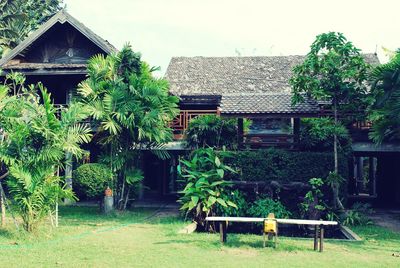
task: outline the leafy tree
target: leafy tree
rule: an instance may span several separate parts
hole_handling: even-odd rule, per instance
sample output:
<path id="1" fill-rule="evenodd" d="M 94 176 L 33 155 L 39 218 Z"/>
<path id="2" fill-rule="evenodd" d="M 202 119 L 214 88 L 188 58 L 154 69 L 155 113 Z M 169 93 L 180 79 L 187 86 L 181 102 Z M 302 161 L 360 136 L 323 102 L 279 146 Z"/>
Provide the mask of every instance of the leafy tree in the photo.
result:
<path id="1" fill-rule="evenodd" d="M 33 31 L 35 30 L 43 23 L 55 13 L 61 9 L 63 0 L 0 0 L 0 57 L 3 51 L 4 52 L 15 47 Z"/>
<path id="2" fill-rule="evenodd" d="M 332 150 L 333 146 L 333 137 L 335 134 L 337 135 L 340 147 L 344 152 L 349 152 L 351 143 L 351 139 L 349 133 L 347 129 L 344 125 L 339 122 L 335 125 L 333 119 L 329 117 L 322 117 L 320 118 L 304 118 L 301 120 L 300 139 L 300 145 L 303 150 L 318 151 L 323 151 Z"/>
<path id="3" fill-rule="evenodd" d="M 369 112 L 369 118 L 372 122 L 372 131 L 369 133 L 374 142 L 379 143 L 385 140 L 395 140 L 400 138 L 400 52 L 397 52 L 393 58 L 388 63 L 375 67 L 372 71 L 369 78 L 372 85 L 371 93 L 375 101 L 371 106 Z"/>
<path id="4" fill-rule="evenodd" d="M 231 201 L 229 196 L 226 192 L 227 188 L 231 186 L 229 182 L 224 180 L 225 175 L 230 172 L 235 172 L 234 170 L 222 163 L 221 159 L 212 148 L 203 148 L 195 150 L 189 160 L 181 160 L 179 172 L 184 180 L 186 184 L 185 188 L 180 192 L 183 194 L 179 200 L 182 205 L 181 210 L 185 210 L 186 214 L 192 213 L 194 219 L 198 224 L 203 225 L 206 217 L 215 213 L 218 204 L 226 208 L 231 207 L 237 209 L 237 206 Z"/>
<path id="5" fill-rule="evenodd" d="M 177 106 L 178 98 L 168 95 L 168 84 L 166 80 L 154 78 L 151 73 L 156 69 L 149 67 L 147 63 L 140 60 L 140 54 L 133 52 L 130 46 L 126 45 L 118 54 L 106 56 L 98 55 L 88 61 L 88 78 L 79 85 L 78 91 L 90 114 L 94 121 L 98 125 L 95 136 L 97 142 L 103 146 L 107 153 L 102 157 L 102 161 L 109 165 L 115 177 L 114 191 L 117 197 L 118 209 L 125 209 L 131 192 L 143 177 L 139 165 L 140 149 L 162 149 L 162 144 L 172 140 L 172 131 L 168 125 L 178 113 Z M 167 157 L 166 151 L 154 150 L 161 157 Z"/>
<path id="6" fill-rule="evenodd" d="M 23 221 L 23 228 L 31 233 L 43 218 L 51 213 L 61 198 L 73 198 L 73 192 L 62 186 L 63 180 L 56 171 L 62 168 L 66 152 L 81 158 L 85 151 L 80 148 L 80 144 L 89 142 L 91 135 L 88 127 L 79 123 L 85 116 L 85 112 L 80 104 L 71 104 L 68 109 L 61 111 L 61 120 L 56 117 L 57 110 L 51 102 L 50 95 L 41 84 L 24 87 L 22 76 L 16 76 L 22 78 L 13 84 L 0 86 L 0 123 L 2 127 L 0 146 L 0 160 L 7 168 L 7 172 L 0 177 L 7 177 L 6 181 L 12 201 Z M 8 95 L 15 92 L 15 95 Z"/>
<path id="7" fill-rule="evenodd" d="M 293 70 L 293 75 L 290 81 L 292 87 L 293 97 L 292 102 L 295 104 L 303 101 L 305 96 L 309 96 L 317 100 L 329 101 L 332 107 L 334 118 L 334 124 L 338 126 L 338 121 L 339 113 L 351 111 L 354 113 L 363 110 L 365 106 L 363 103 L 365 99 L 366 91 L 364 84 L 367 72 L 367 67 L 359 50 L 340 33 L 332 32 L 318 35 L 311 46 L 311 50 L 307 55 L 303 63 L 297 66 Z M 334 140 L 334 172 L 338 175 L 338 156 L 337 152 L 338 140 L 336 132 L 333 136 Z M 333 203 L 334 207 L 343 207 L 338 196 L 339 184 L 335 183 L 333 189 Z"/>

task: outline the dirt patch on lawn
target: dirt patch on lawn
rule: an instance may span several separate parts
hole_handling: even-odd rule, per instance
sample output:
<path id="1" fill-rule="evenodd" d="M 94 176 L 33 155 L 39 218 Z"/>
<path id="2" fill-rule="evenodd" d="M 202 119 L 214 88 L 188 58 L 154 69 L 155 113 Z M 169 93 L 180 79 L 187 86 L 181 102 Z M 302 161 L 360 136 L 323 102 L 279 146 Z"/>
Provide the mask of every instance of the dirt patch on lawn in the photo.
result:
<path id="1" fill-rule="evenodd" d="M 223 249 L 222 251 L 227 254 L 236 256 L 249 257 L 255 257 L 259 254 L 258 253 L 256 250 L 250 249 L 239 249 L 234 248 L 230 249 Z"/>
<path id="2" fill-rule="evenodd" d="M 395 232 L 399 232 L 400 234 L 400 210 L 390 210 L 378 209 L 368 217 L 377 225 L 386 228 Z"/>

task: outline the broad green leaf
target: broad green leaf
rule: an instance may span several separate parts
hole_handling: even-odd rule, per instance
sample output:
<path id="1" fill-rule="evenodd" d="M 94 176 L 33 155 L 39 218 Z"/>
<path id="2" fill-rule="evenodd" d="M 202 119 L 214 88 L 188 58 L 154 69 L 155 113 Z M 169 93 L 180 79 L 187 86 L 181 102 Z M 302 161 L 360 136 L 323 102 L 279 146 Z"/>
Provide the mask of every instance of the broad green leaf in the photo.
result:
<path id="1" fill-rule="evenodd" d="M 227 203 L 225 202 L 226 201 L 221 198 L 217 198 L 216 201 L 224 207 L 227 207 Z"/>
<path id="2" fill-rule="evenodd" d="M 199 199 L 199 197 L 197 196 L 193 196 L 192 195 L 191 200 L 195 207 L 198 203 Z"/>
<path id="3" fill-rule="evenodd" d="M 218 167 L 220 167 L 221 163 L 219 158 L 216 156 L 215 157 L 215 165 Z"/>
<path id="4" fill-rule="evenodd" d="M 230 201 L 226 201 L 227 205 L 228 205 L 237 209 L 238 209 L 237 205 L 234 203 Z"/>

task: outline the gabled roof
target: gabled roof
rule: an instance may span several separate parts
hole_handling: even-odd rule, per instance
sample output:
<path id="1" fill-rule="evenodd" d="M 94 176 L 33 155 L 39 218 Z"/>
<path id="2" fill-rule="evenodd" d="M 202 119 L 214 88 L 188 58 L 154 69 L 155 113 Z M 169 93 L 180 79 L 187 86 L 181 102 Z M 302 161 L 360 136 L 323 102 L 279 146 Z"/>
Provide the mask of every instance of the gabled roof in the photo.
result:
<path id="1" fill-rule="evenodd" d="M 169 80 L 171 93 L 177 95 L 220 95 L 236 93 L 290 93 L 290 89 L 289 80 L 292 75 L 292 71 L 293 67 L 303 62 L 306 56 L 293 55 L 295 56 L 268 56 L 246 57 L 176 57 L 172 58 L 166 72 L 165 78 Z M 364 54 L 366 61 L 371 64 L 379 64 L 376 54 Z"/>
<path id="2" fill-rule="evenodd" d="M 97 35 L 87 27 L 83 24 L 73 17 L 63 9 L 58 12 L 45 23 L 40 26 L 37 30 L 32 33 L 16 47 L 7 54 L 2 58 L 0 60 L 0 66 L 5 64 L 14 58 L 28 48 L 34 42 L 43 35 L 43 34 L 57 23 L 62 23 L 60 24 L 68 23 L 71 25 L 81 33 L 95 44 L 102 50 L 106 53 L 109 54 L 117 51 L 115 47 L 108 42 Z"/>

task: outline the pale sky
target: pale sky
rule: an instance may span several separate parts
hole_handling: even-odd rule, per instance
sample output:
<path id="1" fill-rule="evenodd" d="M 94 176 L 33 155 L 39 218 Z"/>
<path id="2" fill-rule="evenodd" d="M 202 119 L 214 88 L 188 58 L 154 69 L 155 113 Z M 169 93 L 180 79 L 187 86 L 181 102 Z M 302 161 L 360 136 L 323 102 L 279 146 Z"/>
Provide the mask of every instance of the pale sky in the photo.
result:
<path id="1" fill-rule="evenodd" d="M 165 71 L 172 56 L 260 56 L 306 54 L 316 35 L 324 32 L 333 31 L 341 32 L 360 49 L 364 52 L 378 52 L 380 59 L 384 60 L 381 49 L 382 46 L 392 49 L 400 48 L 400 0 L 334 0 L 330 1 L 320 0 L 246 0 L 78 0 L 64 0 L 69 13 L 119 49 L 127 42 L 131 43 L 135 51 L 140 51 L 147 62 L 154 66 L 161 66 L 161 75 Z"/>

